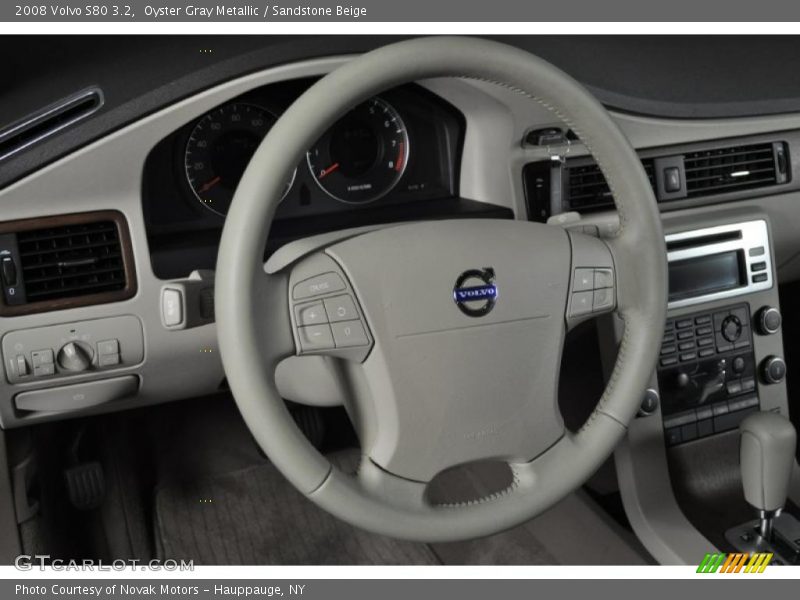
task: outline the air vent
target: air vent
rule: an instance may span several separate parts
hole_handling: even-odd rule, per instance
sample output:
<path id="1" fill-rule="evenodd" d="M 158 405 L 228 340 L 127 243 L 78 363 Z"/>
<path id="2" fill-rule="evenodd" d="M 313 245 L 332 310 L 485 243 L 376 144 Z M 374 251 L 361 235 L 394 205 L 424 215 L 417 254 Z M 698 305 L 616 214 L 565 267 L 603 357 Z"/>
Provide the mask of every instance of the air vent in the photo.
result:
<path id="1" fill-rule="evenodd" d="M 91 88 L 64 99 L 30 115 L 0 131 L 0 161 L 5 159 L 23 150 L 88 117 L 98 111 L 104 103 L 104 96 L 99 88 Z"/>
<path id="2" fill-rule="evenodd" d="M 14 314 L 115 301 L 132 296 L 135 292 L 135 279 L 127 227 L 121 214 L 110 211 L 0 224 L 0 260 L 4 261 L 3 280 L 6 306 L 0 305 L 0 315 L 4 312 Z"/>
<path id="3" fill-rule="evenodd" d="M 785 151 L 782 143 L 762 143 L 691 152 L 684 155 L 684 165 L 687 197 L 695 197 L 734 192 L 775 185 L 786 181 L 786 172 Z"/>
<path id="4" fill-rule="evenodd" d="M 101 222 L 25 232 L 18 235 L 18 244 L 22 275 L 28 301 L 32 302 L 121 290 L 125 287 L 125 272 L 116 224 L 111 221 Z"/>
<path id="5" fill-rule="evenodd" d="M 568 171 L 565 194 L 567 210 L 583 212 L 606 209 L 613 206 L 613 199 L 607 183 L 599 167 L 594 163 L 581 166 L 569 166 Z M 641 162 L 651 184 L 654 188 L 654 165 L 652 160 L 646 159 Z"/>

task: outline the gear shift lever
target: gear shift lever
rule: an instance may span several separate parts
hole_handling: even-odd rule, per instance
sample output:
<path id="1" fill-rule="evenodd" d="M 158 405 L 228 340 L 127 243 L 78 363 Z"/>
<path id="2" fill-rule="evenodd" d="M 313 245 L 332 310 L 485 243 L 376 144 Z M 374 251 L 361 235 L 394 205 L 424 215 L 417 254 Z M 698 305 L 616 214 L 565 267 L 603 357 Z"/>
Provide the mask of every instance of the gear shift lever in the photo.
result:
<path id="1" fill-rule="evenodd" d="M 780 514 L 786 500 L 796 447 L 796 431 L 790 421 L 779 414 L 767 412 L 758 412 L 746 418 L 740 425 L 740 464 L 745 500 L 760 512 L 760 536 L 767 541 L 771 541 L 773 519 Z"/>

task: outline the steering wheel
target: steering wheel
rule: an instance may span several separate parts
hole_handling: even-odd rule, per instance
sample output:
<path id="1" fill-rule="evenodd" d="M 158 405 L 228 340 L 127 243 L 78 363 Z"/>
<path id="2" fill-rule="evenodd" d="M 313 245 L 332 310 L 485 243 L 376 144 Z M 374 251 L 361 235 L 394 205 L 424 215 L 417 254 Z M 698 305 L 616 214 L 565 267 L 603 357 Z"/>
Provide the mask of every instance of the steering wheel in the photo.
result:
<path id="1" fill-rule="evenodd" d="M 524 51 L 483 39 L 436 37 L 401 42 L 359 56 L 314 84 L 284 113 L 258 148 L 238 187 L 223 230 L 216 272 L 216 309 L 220 350 L 228 381 L 243 418 L 266 455 L 298 490 L 334 516 L 372 532 L 419 541 L 452 541 L 494 534 L 538 515 L 586 481 L 612 452 L 637 411 L 658 356 L 666 308 L 666 253 L 657 204 L 638 157 L 602 105 L 565 73 Z M 323 133 L 352 107 L 385 90 L 409 82 L 444 76 L 478 79 L 503 85 L 551 111 L 579 136 L 606 176 L 621 220 L 617 231 L 605 240 L 542 224 L 500 220 L 453 220 L 396 225 L 307 244 L 290 263 L 269 273 L 263 261 L 267 235 L 289 174 Z M 344 474 L 309 443 L 295 424 L 275 385 L 275 368 L 285 357 L 308 354 L 330 356 L 346 375 L 352 397 L 346 406 L 360 439 L 362 458 L 357 474 Z M 557 406 L 557 379 L 566 331 L 581 320 L 615 311 L 624 329 L 615 366 L 596 408 L 579 432 L 566 431 Z M 429 482 L 442 470 L 480 460 L 505 460 L 514 477 L 506 490 L 468 503 L 436 505 L 426 492 Z"/>

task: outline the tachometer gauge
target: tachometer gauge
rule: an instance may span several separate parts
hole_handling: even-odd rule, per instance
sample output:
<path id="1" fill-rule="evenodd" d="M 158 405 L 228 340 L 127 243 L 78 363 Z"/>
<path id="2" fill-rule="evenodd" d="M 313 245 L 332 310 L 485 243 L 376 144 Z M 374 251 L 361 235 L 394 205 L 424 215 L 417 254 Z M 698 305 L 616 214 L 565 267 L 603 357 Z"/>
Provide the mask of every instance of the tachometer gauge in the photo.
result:
<path id="1" fill-rule="evenodd" d="M 315 180 L 322 189 L 335 199 L 350 203 L 365 203 L 378 199 L 396 186 L 403 174 L 408 161 L 409 151 L 409 141 L 406 128 L 397 110 L 381 98 L 373 98 L 352 110 L 329 129 L 307 154 L 308 165 Z"/>
<path id="2" fill-rule="evenodd" d="M 193 128 L 185 149 L 185 167 L 187 179 L 195 196 L 204 207 L 222 216 L 226 214 L 243 173 L 260 143 L 276 121 L 276 117 L 264 109 L 248 103 L 231 103 L 223 106 L 205 115 Z M 295 170 L 283 194 L 287 195 L 296 174 Z"/>

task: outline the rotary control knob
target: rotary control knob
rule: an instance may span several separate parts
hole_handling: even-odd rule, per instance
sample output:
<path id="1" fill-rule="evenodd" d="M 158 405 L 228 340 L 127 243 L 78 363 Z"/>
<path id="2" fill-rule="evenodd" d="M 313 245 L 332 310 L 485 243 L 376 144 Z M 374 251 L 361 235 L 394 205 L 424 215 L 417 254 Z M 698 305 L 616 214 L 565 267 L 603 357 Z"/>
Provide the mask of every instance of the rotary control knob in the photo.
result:
<path id="1" fill-rule="evenodd" d="M 769 356 L 762 362 L 761 369 L 761 373 L 765 382 L 771 384 L 776 384 L 781 382 L 785 378 L 786 372 L 786 365 L 783 359 L 777 356 Z"/>
<path id="2" fill-rule="evenodd" d="M 90 368 L 92 361 L 92 353 L 91 348 L 79 342 L 69 342 L 61 348 L 58 353 L 57 360 L 60 367 L 68 371 L 78 372 L 86 370 Z"/>
<path id="3" fill-rule="evenodd" d="M 738 340 L 742 331 L 742 324 L 738 317 L 731 315 L 724 319 L 721 325 L 721 332 L 723 337 L 729 342 L 734 342 Z"/>
<path id="4" fill-rule="evenodd" d="M 780 329 L 782 322 L 782 317 L 780 312 L 777 308 L 768 306 L 762 308 L 759 312 L 757 318 L 758 331 L 763 335 L 770 335 L 775 333 Z"/>

